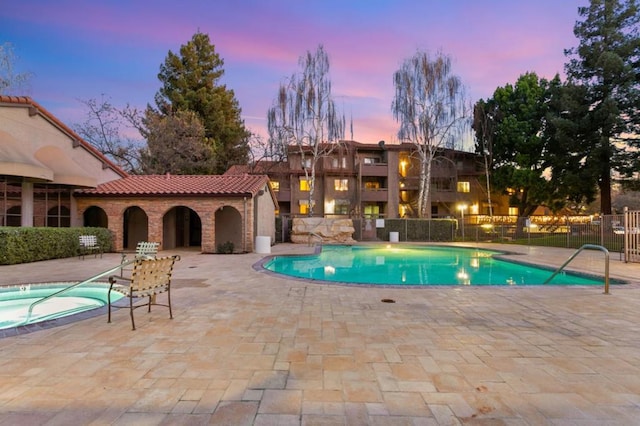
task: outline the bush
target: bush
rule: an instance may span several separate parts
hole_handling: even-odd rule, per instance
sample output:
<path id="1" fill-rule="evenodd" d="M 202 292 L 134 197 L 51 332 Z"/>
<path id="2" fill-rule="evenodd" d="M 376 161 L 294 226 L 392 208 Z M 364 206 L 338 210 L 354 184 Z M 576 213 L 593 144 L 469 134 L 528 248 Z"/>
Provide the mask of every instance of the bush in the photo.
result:
<path id="1" fill-rule="evenodd" d="M 79 254 L 79 235 L 96 235 L 99 243 L 105 253 L 112 250 L 112 236 L 109 230 L 105 228 L 85 227 L 63 228 L 39 227 L 0 227 L 0 265 L 18 264 L 52 259 L 72 257 Z"/>
<path id="2" fill-rule="evenodd" d="M 218 245 L 217 248 L 217 253 L 222 254 L 230 254 L 234 253 L 234 246 L 233 242 L 229 241 L 226 242 Z"/>

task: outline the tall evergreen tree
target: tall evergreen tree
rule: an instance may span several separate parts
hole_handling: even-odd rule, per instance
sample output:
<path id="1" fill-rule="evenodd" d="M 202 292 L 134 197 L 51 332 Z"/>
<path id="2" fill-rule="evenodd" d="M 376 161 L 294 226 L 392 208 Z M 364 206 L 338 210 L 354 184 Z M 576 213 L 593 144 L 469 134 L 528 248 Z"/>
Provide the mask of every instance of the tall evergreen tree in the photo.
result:
<path id="1" fill-rule="evenodd" d="M 583 163 L 583 176 L 591 176 L 599 187 L 601 199 L 601 213 L 611 214 L 611 193 L 612 173 L 618 172 L 621 176 L 631 176 L 638 168 L 638 152 L 633 148 L 640 148 L 640 140 L 632 136 L 639 134 L 640 122 L 640 8 L 637 0 L 591 0 L 589 6 L 579 8 L 579 15 L 584 19 L 575 23 L 574 32 L 579 41 L 579 46 L 564 51 L 570 59 L 565 68 L 570 86 L 575 86 L 572 91 L 575 95 L 573 103 L 578 104 L 572 113 L 579 109 L 583 110 L 576 123 L 579 128 L 578 135 L 583 135 L 583 139 L 572 143 L 586 148 Z"/>
<path id="2" fill-rule="evenodd" d="M 250 132 L 245 128 L 241 115 L 241 109 L 233 91 L 219 82 L 224 73 L 224 61 L 217 53 L 207 34 L 197 32 L 187 44 L 181 46 L 179 55 L 170 51 L 161 67 L 158 76 L 162 86 L 155 96 L 157 111 L 150 111 L 169 116 L 178 111 L 188 110 L 196 113 L 204 126 L 205 133 L 201 143 L 209 145 L 209 151 L 216 161 L 210 162 L 213 166 L 207 173 L 218 174 L 224 173 L 232 164 L 246 164 L 248 160 Z M 194 167 L 191 169 L 201 169 L 201 167 Z"/>

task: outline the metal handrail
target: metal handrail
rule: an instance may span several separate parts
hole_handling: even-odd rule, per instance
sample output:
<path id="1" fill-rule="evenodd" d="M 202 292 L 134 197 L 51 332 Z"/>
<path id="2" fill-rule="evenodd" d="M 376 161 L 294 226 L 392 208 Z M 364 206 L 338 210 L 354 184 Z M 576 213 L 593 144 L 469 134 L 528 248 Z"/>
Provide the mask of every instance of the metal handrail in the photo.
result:
<path id="1" fill-rule="evenodd" d="M 22 324 L 27 324 L 31 318 L 32 312 L 34 307 L 39 304 L 79 286 L 85 284 L 92 282 L 122 268 L 122 267 L 133 263 L 137 260 L 133 258 L 133 260 L 125 262 L 89 278 L 85 280 L 71 285 L 50 295 L 43 297 L 43 298 L 33 302 L 29 307 L 26 318 Z"/>
<path id="2" fill-rule="evenodd" d="M 581 252 L 585 249 L 599 250 L 605 253 L 605 283 L 604 294 L 609 294 L 609 251 L 604 247 L 600 245 L 584 244 L 547 279 L 543 284 L 547 284 L 560 272 Z"/>
<path id="3" fill-rule="evenodd" d="M 311 246 L 311 241 L 313 236 L 317 237 L 320 241 L 320 244 L 324 243 L 323 242 L 323 238 L 319 235 L 315 233 L 311 232 L 309 234 L 309 238 L 308 245 Z"/>

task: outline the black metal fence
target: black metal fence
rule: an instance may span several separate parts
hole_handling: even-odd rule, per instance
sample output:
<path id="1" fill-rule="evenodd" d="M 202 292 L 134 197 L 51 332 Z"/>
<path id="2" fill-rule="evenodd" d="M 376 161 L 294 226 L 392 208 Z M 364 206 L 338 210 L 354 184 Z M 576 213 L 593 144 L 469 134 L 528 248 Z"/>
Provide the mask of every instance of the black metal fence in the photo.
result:
<path id="1" fill-rule="evenodd" d="M 581 216 L 534 216 L 527 218 L 519 218 L 512 216 L 496 216 L 492 217 L 471 215 L 462 218 L 432 219 L 400 218 L 396 219 L 370 218 L 352 218 L 355 230 L 353 238 L 358 241 L 436 242 L 443 241 L 494 242 L 572 248 L 578 248 L 585 244 L 594 244 L 603 246 L 612 252 L 623 253 L 625 238 L 624 215 Z M 288 242 L 291 228 L 291 218 L 286 216 L 277 219 L 277 242 Z"/>

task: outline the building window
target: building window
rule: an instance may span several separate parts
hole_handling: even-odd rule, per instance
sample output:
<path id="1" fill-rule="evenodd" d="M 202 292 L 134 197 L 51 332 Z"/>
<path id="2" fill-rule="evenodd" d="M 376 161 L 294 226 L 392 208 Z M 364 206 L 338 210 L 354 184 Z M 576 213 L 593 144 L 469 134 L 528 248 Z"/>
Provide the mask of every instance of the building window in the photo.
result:
<path id="1" fill-rule="evenodd" d="M 380 207 L 377 205 L 365 205 L 364 208 L 364 213 L 365 217 L 378 217 L 380 214 Z"/>
<path id="2" fill-rule="evenodd" d="M 470 192 L 470 182 L 458 182 L 457 185 L 457 192 L 468 193 Z"/>
<path id="3" fill-rule="evenodd" d="M 300 180 L 300 191 L 304 191 L 306 192 L 310 191 L 310 182 L 308 179 L 302 178 Z"/>
<path id="4" fill-rule="evenodd" d="M 334 187 L 335 191 L 348 191 L 348 179 L 335 179 L 334 182 Z"/>
<path id="5" fill-rule="evenodd" d="M 274 192 L 278 192 L 280 188 L 280 183 L 277 181 L 270 181 L 270 183 L 271 187 Z"/>
<path id="6" fill-rule="evenodd" d="M 380 189 L 380 182 L 374 181 L 367 181 L 363 183 L 366 190 L 375 190 Z"/>
<path id="7" fill-rule="evenodd" d="M 517 216 L 518 214 L 518 207 L 509 207 L 508 212 L 509 216 Z"/>
<path id="8" fill-rule="evenodd" d="M 308 214 L 309 212 L 309 201 L 307 200 L 299 200 L 299 213 L 302 214 Z M 313 205 L 315 205 L 315 201 L 314 200 Z"/>
<path id="9" fill-rule="evenodd" d="M 311 168 L 311 159 L 309 158 L 305 158 L 302 162 L 302 167 L 303 169 L 307 169 Z"/>
<path id="10" fill-rule="evenodd" d="M 363 161 L 365 165 L 371 165 L 376 164 L 380 161 L 376 158 L 372 157 L 365 157 Z"/>
<path id="11" fill-rule="evenodd" d="M 339 215 L 348 215 L 349 213 L 349 205 L 344 205 L 336 204 L 334 212 L 334 214 Z"/>

